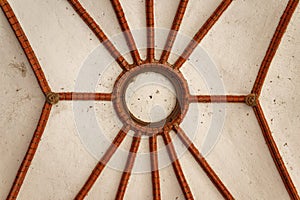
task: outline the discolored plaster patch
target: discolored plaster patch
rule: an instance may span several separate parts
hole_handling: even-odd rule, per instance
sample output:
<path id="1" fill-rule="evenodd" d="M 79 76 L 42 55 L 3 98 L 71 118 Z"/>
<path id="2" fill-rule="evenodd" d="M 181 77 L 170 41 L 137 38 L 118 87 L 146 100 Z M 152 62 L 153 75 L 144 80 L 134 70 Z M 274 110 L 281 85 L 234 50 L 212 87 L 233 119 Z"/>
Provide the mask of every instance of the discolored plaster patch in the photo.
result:
<path id="1" fill-rule="evenodd" d="M 19 63 L 15 63 L 13 62 L 9 64 L 10 67 L 17 70 L 21 75 L 22 77 L 26 77 L 28 69 L 27 68 L 24 62 Z"/>

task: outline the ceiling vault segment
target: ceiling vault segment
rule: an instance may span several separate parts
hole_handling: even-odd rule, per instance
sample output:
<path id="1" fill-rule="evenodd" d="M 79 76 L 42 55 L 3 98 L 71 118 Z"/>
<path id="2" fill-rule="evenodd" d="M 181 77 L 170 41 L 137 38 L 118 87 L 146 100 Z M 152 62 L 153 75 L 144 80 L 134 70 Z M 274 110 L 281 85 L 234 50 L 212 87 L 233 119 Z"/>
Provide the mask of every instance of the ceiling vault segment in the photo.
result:
<path id="1" fill-rule="evenodd" d="M 95 167 L 81 189 L 74 198 L 80 200 L 85 198 L 109 161 L 115 153 L 130 130 L 135 132 L 128 155 L 126 165 L 123 172 L 115 199 L 120 200 L 124 198 L 141 140 L 142 135 L 148 135 L 151 168 L 152 192 L 154 200 L 161 200 L 161 192 L 157 146 L 157 137 L 162 137 L 168 152 L 177 179 L 185 198 L 189 200 L 195 199 L 181 166 L 169 132 L 173 130 L 223 197 L 228 200 L 235 199 L 230 191 L 213 170 L 197 148 L 180 127 L 182 121 L 190 103 L 244 103 L 253 109 L 274 162 L 291 199 L 300 200 L 299 196 L 280 154 L 269 127 L 260 104 L 259 98 L 267 73 L 289 23 L 300 0 L 289 0 L 281 18 L 262 62 L 252 90 L 249 94 L 241 95 L 194 95 L 190 93 L 180 69 L 206 35 L 222 16 L 233 0 L 223 0 L 212 14 L 198 31 L 174 64 L 167 63 L 188 4 L 188 0 L 180 0 L 163 52 L 160 59 L 156 60 L 155 53 L 154 0 L 145 0 L 147 35 L 147 60 L 142 60 L 139 53 L 132 33 L 119 0 L 112 0 L 111 3 L 120 26 L 123 32 L 133 60 L 133 64 L 129 64 L 105 34 L 97 23 L 83 7 L 78 0 L 68 0 L 72 7 L 113 57 L 123 71 L 117 79 L 121 88 L 123 79 L 130 79 L 131 74 L 139 70 L 157 70 L 163 74 L 170 74 L 176 76 L 180 84 L 175 88 L 181 96 L 179 101 L 185 102 L 183 108 L 176 107 L 171 117 L 176 117 L 162 127 L 151 130 L 142 126 L 143 122 L 130 118 L 123 120 L 123 126 L 109 147 Z M 40 87 L 45 96 L 45 103 L 38 123 L 26 153 L 18 171 L 6 200 L 17 199 L 18 195 L 35 154 L 47 123 L 52 106 L 60 101 L 105 101 L 118 102 L 123 94 L 116 87 L 112 93 L 105 93 L 53 92 L 48 84 L 47 79 L 31 46 L 23 30 L 7 0 L 0 0 L 0 5 L 22 48 L 38 81 Z M 115 108 L 118 113 L 121 108 L 115 102 Z"/>

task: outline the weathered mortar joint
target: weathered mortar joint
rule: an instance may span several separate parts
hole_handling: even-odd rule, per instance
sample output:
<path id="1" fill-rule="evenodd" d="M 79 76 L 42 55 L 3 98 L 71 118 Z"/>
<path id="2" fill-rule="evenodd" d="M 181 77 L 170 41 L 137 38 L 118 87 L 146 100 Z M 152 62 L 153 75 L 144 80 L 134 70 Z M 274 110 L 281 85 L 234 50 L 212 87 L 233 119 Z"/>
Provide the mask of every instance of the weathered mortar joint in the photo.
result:
<path id="1" fill-rule="evenodd" d="M 46 95 L 46 101 L 51 104 L 53 105 L 58 103 L 59 101 L 59 94 L 57 93 L 52 92 L 48 92 Z"/>
<path id="2" fill-rule="evenodd" d="M 247 95 L 245 99 L 245 103 L 249 106 L 253 107 L 257 106 L 257 104 L 258 98 L 256 94 L 251 94 Z"/>

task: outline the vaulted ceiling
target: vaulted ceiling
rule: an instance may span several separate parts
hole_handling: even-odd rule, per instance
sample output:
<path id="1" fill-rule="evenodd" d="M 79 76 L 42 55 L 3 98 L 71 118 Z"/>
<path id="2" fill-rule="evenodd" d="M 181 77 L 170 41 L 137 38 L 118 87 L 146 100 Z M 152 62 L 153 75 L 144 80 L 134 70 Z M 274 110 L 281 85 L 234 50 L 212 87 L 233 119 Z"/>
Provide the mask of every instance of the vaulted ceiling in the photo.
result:
<path id="1" fill-rule="evenodd" d="M 299 199 L 300 187 L 300 102 L 300 11 L 299 0 L 239 0 L 180 0 L 130 0 L 97 0 L 86 1 L 68 0 L 45 1 L 33 0 L 0 0 L 0 60 L 1 117 L 0 126 L 0 199 L 99 199 L 281 199 Z M 160 131 L 160 123 L 144 123 L 141 119 L 152 119 L 163 116 L 165 111 L 171 113 Z M 130 117 L 126 119 L 126 104 L 130 111 Z M 125 90 L 128 84 L 131 88 L 128 97 Z M 143 127 L 158 126 L 157 130 Z M 142 77 L 134 75 L 146 72 Z"/>

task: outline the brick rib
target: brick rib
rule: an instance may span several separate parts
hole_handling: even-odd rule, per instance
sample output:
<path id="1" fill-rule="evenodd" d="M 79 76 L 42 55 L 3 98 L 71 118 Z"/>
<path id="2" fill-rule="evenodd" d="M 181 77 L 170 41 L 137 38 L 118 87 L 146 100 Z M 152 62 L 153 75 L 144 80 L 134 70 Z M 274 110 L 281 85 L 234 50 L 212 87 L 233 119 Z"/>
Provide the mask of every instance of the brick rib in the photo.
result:
<path id="1" fill-rule="evenodd" d="M 7 200 L 11 200 L 16 199 L 18 195 L 29 168 L 37 150 L 40 141 L 47 123 L 50 113 L 52 105 L 48 103 L 45 103 L 43 107 L 41 115 L 36 129 L 33 135 L 32 139 L 30 143 L 27 151 L 20 166 L 15 179 L 12 187 L 7 197 Z"/>
<path id="2" fill-rule="evenodd" d="M 115 199 L 116 200 L 122 200 L 124 197 L 128 183 L 134 164 L 138 149 L 140 144 L 141 138 L 141 133 L 136 133 L 133 138 L 128 157 L 125 168 L 122 175 L 120 182 Z"/>
<path id="3" fill-rule="evenodd" d="M 171 51 L 174 43 L 177 36 L 178 31 L 179 31 L 182 20 L 184 16 L 185 11 L 188 4 L 189 0 L 181 0 L 178 6 L 178 8 L 175 16 L 173 21 L 171 29 L 168 35 L 166 43 L 160 59 L 160 63 L 165 63 L 167 62 Z"/>
<path id="4" fill-rule="evenodd" d="M 279 23 L 273 36 L 261 65 L 256 79 L 251 93 L 255 93 L 259 96 L 261 92 L 263 84 L 267 75 L 269 69 L 272 61 L 274 57 L 281 42 L 283 36 L 286 30 L 295 10 L 299 2 L 299 0 L 289 0 L 289 1 L 285 10 L 282 15 Z"/>
<path id="5" fill-rule="evenodd" d="M 146 16 L 147 34 L 147 59 L 149 62 L 153 62 L 155 58 L 155 39 L 154 22 L 154 0 L 147 0 L 145 1 L 146 5 Z"/>
<path id="6" fill-rule="evenodd" d="M 206 160 L 203 156 L 198 150 L 192 142 L 184 132 L 181 128 L 176 126 L 175 128 L 174 126 L 174 130 L 177 134 L 183 143 L 201 167 L 207 175 L 218 190 L 224 198 L 225 199 L 229 200 L 233 200 L 234 199 L 230 192 L 229 191 L 217 175 L 210 166 Z"/>
<path id="7" fill-rule="evenodd" d="M 100 27 L 95 21 L 88 13 L 83 7 L 78 0 L 68 0 L 68 1 L 77 13 L 82 19 L 89 27 L 94 33 L 95 35 L 108 51 L 111 55 L 116 61 L 123 70 L 127 70 L 129 69 L 129 65 L 128 63 L 121 54 L 112 43 L 105 34 Z"/>
<path id="8" fill-rule="evenodd" d="M 175 63 L 174 66 L 175 69 L 179 69 L 185 62 L 190 56 L 194 50 L 206 35 L 213 26 L 218 20 L 224 12 L 229 6 L 231 4 L 232 0 L 223 0 L 221 3 L 213 13 L 210 17 L 199 30 L 195 35 L 186 48 L 182 54 Z"/>
<path id="9" fill-rule="evenodd" d="M 263 112 L 261 105 L 258 102 L 257 106 L 253 107 L 255 114 L 261 128 L 264 138 L 269 149 L 271 155 L 279 173 L 286 188 L 292 200 L 300 200 L 300 198 L 298 194 L 294 184 L 288 172 L 275 142 L 268 124 Z"/>
<path id="10" fill-rule="evenodd" d="M 129 26 L 126 19 L 123 9 L 119 0 L 111 0 L 111 2 L 115 12 L 117 18 L 122 31 L 123 31 L 128 46 L 132 57 L 135 64 L 139 64 L 141 63 L 141 59 L 138 51 L 132 34 Z"/>
<path id="11" fill-rule="evenodd" d="M 171 161 L 172 161 L 172 165 L 176 176 L 182 191 L 185 197 L 185 199 L 189 200 L 193 200 L 194 198 L 187 181 L 183 172 L 179 161 L 173 144 L 171 138 L 169 134 L 169 132 L 165 131 L 162 135 L 164 142 L 167 148 L 168 153 Z"/>
<path id="12" fill-rule="evenodd" d="M 246 100 L 247 95 L 191 95 L 190 98 L 190 102 L 193 103 L 229 103 L 245 103 L 245 98 Z"/>
<path id="13" fill-rule="evenodd" d="M 69 92 L 66 92 L 62 93 L 58 93 L 59 95 L 59 100 L 68 101 L 76 100 L 85 101 L 85 100 L 90 101 L 111 101 L 112 95 L 111 93 L 85 93 Z"/>
<path id="14" fill-rule="evenodd" d="M 157 145 L 157 136 L 155 135 L 149 138 L 150 155 L 151 167 L 152 183 L 153 200 L 160 200 L 161 198 L 160 191 L 160 187 L 159 168 L 158 162 Z"/>
<path id="15" fill-rule="evenodd" d="M 19 42 L 26 56 L 35 75 L 38 81 L 38 83 L 43 93 L 45 94 L 51 91 L 46 78 L 38 60 L 29 42 L 27 37 L 20 24 L 14 13 L 14 12 L 9 4 L 6 0 L 0 0 L 0 5 L 3 11 Z"/>
<path id="16" fill-rule="evenodd" d="M 111 158 L 119 147 L 126 135 L 129 130 L 129 127 L 128 126 L 122 128 L 114 139 L 112 143 L 105 153 L 92 172 L 88 179 L 75 198 L 77 200 L 82 200 L 88 193 L 104 169 Z"/>

